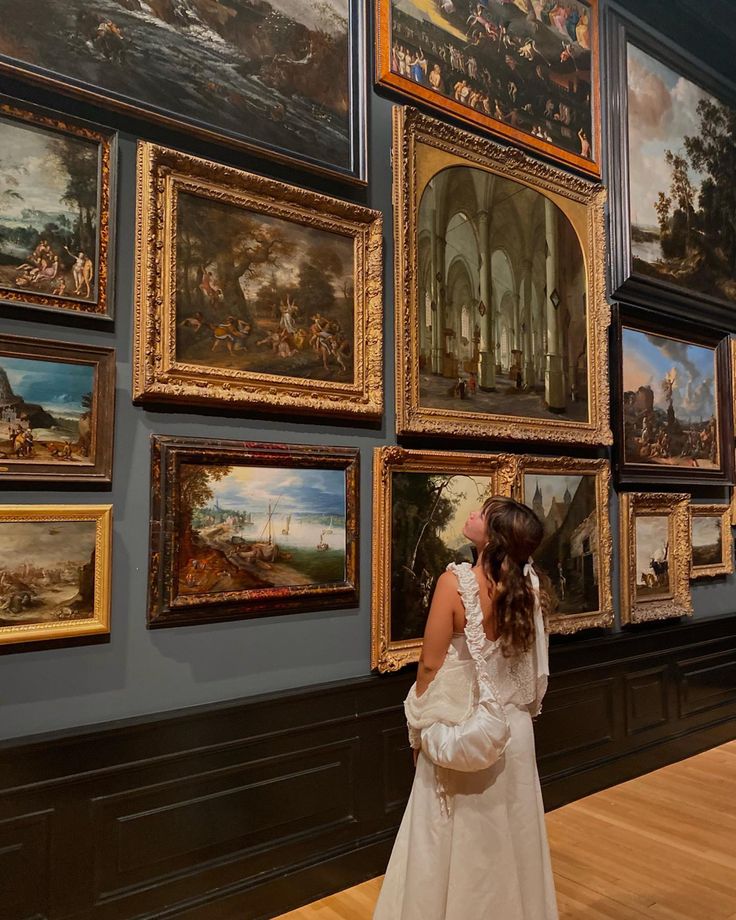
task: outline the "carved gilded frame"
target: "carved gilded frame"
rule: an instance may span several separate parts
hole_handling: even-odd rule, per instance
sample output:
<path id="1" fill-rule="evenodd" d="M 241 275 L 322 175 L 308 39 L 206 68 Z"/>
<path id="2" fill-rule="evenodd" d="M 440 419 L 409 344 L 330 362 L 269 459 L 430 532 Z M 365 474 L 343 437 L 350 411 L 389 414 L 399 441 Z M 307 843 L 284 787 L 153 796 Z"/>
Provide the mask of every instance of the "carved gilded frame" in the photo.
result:
<path id="1" fill-rule="evenodd" d="M 610 462 L 603 459 L 574 459 L 566 457 L 549 457 L 519 456 L 514 458 L 516 469 L 514 476 L 513 497 L 522 502 L 526 501 L 524 481 L 526 475 L 593 475 L 596 482 L 596 502 L 598 546 L 598 566 L 599 608 L 595 611 L 573 614 L 556 613 L 550 617 L 549 628 L 551 633 L 569 635 L 585 629 L 612 627 L 614 620 L 614 611 L 611 582 L 612 539 L 609 511 L 611 488 Z"/>
<path id="2" fill-rule="evenodd" d="M 698 516 L 719 518 L 722 554 L 720 562 L 697 566 L 692 558 L 692 545 L 691 548 L 691 578 L 696 579 L 734 574 L 734 554 L 733 535 L 731 529 L 731 505 L 717 504 L 690 504 L 691 521 Z"/>
<path id="3" fill-rule="evenodd" d="M 294 410 L 305 413 L 376 419 L 383 412 L 382 360 L 382 217 L 380 212 L 146 142 L 138 142 L 136 285 L 133 388 L 135 402 L 174 402 L 256 410 Z M 354 379 L 352 384 L 188 364 L 176 358 L 176 257 L 177 199 L 184 192 L 353 239 L 354 251 Z"/>
<path id="4" fill-rule="evenodd" d="M 0 508 L 0 523 L 5 524 L 36 522 L 47 524 L 90 521 L 96 524 L 95 553 L 94 608 L 92 617 L 63 620 L 50 623 L 32 623 L 9 625 L 0 625 L 0 646 L 44 641 L 72 639 L 83 637 L 110 634 L 112 530 L 112 504 L 101 505 L 5 505 Z"/>
<path id="5" fill-rule="evenodd" d="M 558 444 L 610 445 L 613 441 L 609 421 L 609 389 L 607 332 L 610 322 L 610 308 L 605 295 L 605 189 L 601 185 L 540 162 L 514 148 L 505 147 L 420 113 L 417 109 L 396 106 L 393 113 L 393 135 L 396 310 L 395 314 L 397 349 L 396 372 L 397 428 L 398 434 L 439 434 L 463 437 L 490 437 L 501 439 L 548 441 Z M 449 166 L 472 166 L 532 188 L 553 201 L 570 220 L 580 240 L 586 267 L 587 291 L 588 395 L 589 417 L 587 422 L 545 419 L 422 407 L 420 403 L 419 359 L 418 209 L 425 189 L 435 175 Z"/>
<path id="6" fill-rule="evenodd" d="M 622 493 L 620 497 L 621 580 L 621 616 L 623 624 L 633 624 L 692 615 L 693 611 L 690 584 L 691 545 L 690 514 L 690 496 L 686 493 Z M 667 515 L 669 519 L 669 561 L 670 591 L 667 596 L 646 601 L 636 601 L 637 570 L 636 561 L 636 538 L 635 523 L 637 516 Z"/>
<path id="7" fill-rule="evenodd" d="M 422 638 L 407 640 L 391 640 L 392 522 L 392 477 L 395 472 L 444 473 L 458 475 L 489 476 L 489 494 L 511 494 L 514 466 L 507 454 L 482 454 L 421 450 L 409 450 L 395 446 L 374 448 L 373 477 L 373 501 L 371 655 L 371 667 L 381 672 L 397 671 L 404 666 L 418 661 L 421 652 Z"/>

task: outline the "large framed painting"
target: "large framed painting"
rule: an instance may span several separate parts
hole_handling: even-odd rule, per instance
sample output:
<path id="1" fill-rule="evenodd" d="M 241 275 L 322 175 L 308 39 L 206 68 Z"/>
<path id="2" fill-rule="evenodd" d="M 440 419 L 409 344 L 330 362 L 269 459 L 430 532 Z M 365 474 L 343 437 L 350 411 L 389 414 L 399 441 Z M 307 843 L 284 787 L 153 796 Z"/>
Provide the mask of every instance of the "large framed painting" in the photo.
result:
<path id="1" fill-rule="evenodd" d="M 624 493 L 620 495 L 619 517 L 621 540 L 621 617 L 624 624 L 636 623 L 693 615 L 690 585 L 691 547 L 690 530 L 690 496 L 685 493 L 653 493 Z"/>
<path id="2" fill-rule="evenodd" d="M 111 482 L 115 391 L 115 351 L 110 348 L 4 335 L 0 335 L 0 484 L 12 485 L 23 481 L 106 485 Z"/>
<path id="3" fill-rule="evenodd" d="M 693 503 L 690 508 L 691 518 L 691 578 L 696 579 L 710 577 L 731 575 L 734 571 L 734 558 L 733 535 L 731 529 L 731 505 Z"/>
<path id="4" fill-rule="evenodd" d="M 382 672 L 394 671 L 419 659 L 426 620 L 437 580 L 451 562 L 472 561 L 472 547 L 462 531 L 469 512 L 482 506 L 485 500 L 495 494 L 510 494 L 514 468 L 508 456 L 403 449 L 391 446 L 374 449 L 373 486 L 373 551 L 372 642 L 371 667 Z"/>
<path id="5" fill-rule="evenodd" d="M 0 72 L 44 85 L 216 142 L 232 145 L 353 181 L 365 182 L 364 24 L 361 0 L 151 0 L 5 0 Z"/>
<path id="6" fill-rule="evenodd" d="M 394 108 L 395 243 L 397 428 L 400 434 L 445 435 L 599 445 L 610 444 L 607 334 L 611 312 L 605 297 L 604 190 L 598 185 L 410 109 Z"/>
<path id="7" fill-rule="evenodd" d="M 0 96 L 0 302 L 15 309 L 22 308 L 77 314 L 107 320 L 113 319 L 113 277 L 117 144 L 117 134 L 106 128 Z"/>
<path id="8" fill-rule="evenodd" d="M 621 88 L 611 96 L 615 101 L 609 126 L 612 239 L 612 286 L 613 294 L 660 307 L 666 303 L 686 316 L 704 314 L 693 307 L 693 300 L 709 305 L 713 317 L 730 318 L 736 305 L 736 203 L 734 188 L 732 153 L 736 138 L 736 86 L 726 83 L 702 62 L 619 13 L 610 11 L 606 32 L 610 41 L 608 85 Z"/>
<path id="9" fill-rule="evenodd" d="M 729 485 L 732 481 L 734 455 L 729 338 L 723 333 L 679 320 L 663 324 L 661 316 L 642 310 L 620 306 L 617 311 L 616 328 L 617 355 L 616 434 L 616 464 L 618 480 L 623 483 L 653 483 Z"/>
<path id="10" fill-rule="evenodd" d="M 0 645 L 6 645 L 104 635 L 110 632 L 112 518 L 112 505 L 0 505 Z"/>
<path id="11" fill-rule="evenodd" d="M 376 83 L 492 133 L 596 177 L 600 176 L 600 98 L 597 0 L 569 0 L 565 4 L 543 0 L 486 0 L 470 3 L 456 0 L 376 0 Z"/>
<path id="12" fill-rule="evenodd" d="M 266 614 L 354 607 L 358 602 L 358 516 L 359 452 L 355 449 L 153 436 L 152 443 L 152 494 L 148 626 L 164 627 L 239 619 Z"/>
<path id="13" fill-rule="evenodd" d="M 141 141 L 138 152 L 137 283 L 134 358 L 134 398 L 141 401 L 196 403 L 262 410 L 282 410 L 370 418 L 380 417 L 383 406 L 382 367 L 382 220 L 379 212 Z"/>
<path id="14" fill-rule="evenodd" d="M 521 456 L 516 459 L 515 496 L 534 510 L 544 525 L 544 538 L 534 557 L 535 562 L 551 579 L 556 605 L 555 613 L 550 617 L 550 633 L 569 634 L 585 629 L 611 627 L 614 619 L 611 578 L 612 541 L 609 515 L 610 489 L 610 469 L 608 461 L 600 459 L 585 460 L 562 457 L 541 457 Z"/>

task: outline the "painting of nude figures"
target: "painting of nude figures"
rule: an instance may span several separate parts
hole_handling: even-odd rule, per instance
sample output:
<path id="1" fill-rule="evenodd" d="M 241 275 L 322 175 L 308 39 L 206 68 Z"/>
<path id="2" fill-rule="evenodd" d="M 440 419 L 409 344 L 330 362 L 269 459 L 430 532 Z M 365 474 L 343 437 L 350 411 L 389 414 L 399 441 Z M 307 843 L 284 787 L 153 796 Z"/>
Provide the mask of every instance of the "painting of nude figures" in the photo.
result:
<path id="1" fill-rule="evenodd" d="M 149 620 L 153 626 L 241 617 L 250 613 L 350 605 L 356 592 L 356 482 L 357 455 L 356 451 L 271 445 L 158 438 L 154 442 L 154 504 L 171 518 L 154 517 L 154 550 L 160 549 L 163 562 L 157 582 L 158 559 L 153 567 Z"/>
<path id="2" fill-rule="evenodd" d="M 441 110 L 596 176 L 600 174 L 598 142 L 598 56 L 597 3 L 578 0 L 478 0 L 378 0 L 377 70 L 379 83 L 429 104 Z"/>
<path id="3" fill-rule="evenodd" d="M 138 147 L 144 206 L 139 212 L 139 272 L 136 398 L 218 403 L 253 408 L 291 407 L 312 413 L 377 416 L 382 408 L 381 357 L 381 218 L 378 212 L 144 143 Z M 163 199 L 158 195 L 158 176 L 168 190 Z M 158 244 L 169 254 L 165 260 L 155 258 Z"/>
<path id="4" fill-rule="evenodd" d="M 297 160 L 313 168 L 359 181 L 364 180 L 361 22 L 359 0 L 4 0 L 0 68 L 16 77 L 31 74 L 59 91 L 102 100 L 105 104 L 224 143 L 240 145 L 285 160 Z"/>
<path id="5" fill-rule="evenodd" d="M 110 270 L 111 189 L 114 176 L 114 134 L 103 129 L 50 112 L 0 100 L 0 299 L 17 306 L 76 312 L 109 318 L 112 310 L 108 301 Z"/>

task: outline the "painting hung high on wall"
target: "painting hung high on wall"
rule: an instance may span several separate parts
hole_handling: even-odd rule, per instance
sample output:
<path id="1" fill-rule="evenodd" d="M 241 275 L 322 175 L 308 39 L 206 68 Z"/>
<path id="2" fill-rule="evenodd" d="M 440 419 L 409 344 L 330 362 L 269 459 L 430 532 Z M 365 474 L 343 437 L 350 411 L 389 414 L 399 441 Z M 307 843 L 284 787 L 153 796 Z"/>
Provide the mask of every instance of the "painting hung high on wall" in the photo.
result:
<path id="1" fill-rule="evenodd" d="M 105 634 L 109 632 L 110 610 L 111 505 L 57 506 L 13 505 L 0 507 L 0 645 Z"/>
<path id="2" fill-rule="evenodd" d="M 142 204 L 138 217 L 138 283 L 134 390 L 137 399 L 228 404 L 263 409 L 275 406 L 309 412 L 374 417 L 382 412 L 381 345 L 381 213 L 142 142 L 139 146 L 139 179 Z"/>
<path id="3" fill-rule="evenodd" d="M 600 175 L 599 150 L 598 0 L 569 0 L 565 4 L 546 0 L 486 0 L 468 3 L 458 0 L 376 0 L 376 67 L 378 84 L 425 103 L 595 176 Z"/>
<path id="4" fill-rule="evenodd" d="M 395 199 L 398 203 L 396 276 L 397 302 L 397 422 L 399 433 L 432 433 L 599 444 L 611 443 L 608 424 L 607 329 L 611 314 L 603 290 L 603 190 L 598 186 L 410 110 L 396 108 L 394 126 Z"/>
<path id="5" fill-rule="evenodd" d="M 156 627 L 234 619 L 264 613 L 354 606 L 357 601 L 357 522 L 358 452 L 350 449 L 278 445 L 163 437 L 153 439 L 153 493 L 148 624 Z"/>
<path id="6" fill-rule="evenodd" d="M 362 17 L 358 0 L 114 0 L 8 0 L 3 5 L 3 37 L 0 66 L 5 73 L 48 84 L 63 92 L 76 94 L 221 142 L 245 146 L 280 159 L 297 160 L 310 167 L 364 182 Z"/>
<path id="7" fill-rule="evenodd" d="M 733 544 L 733 536 L 731 528 L 731 514 L 729 505 L 707 504 L 691 504 L 691 539 L 692 545 L 691 578 L 700 578 L 734 574 Z"/>
<path id="8" fill-rule="evenodd" d="M 104 128 L 0 97 L 0 300 L 17 307 L 74 312 L 106 319 L 112 318 L 111 289 L 115 187 L 116 134 Z"/>

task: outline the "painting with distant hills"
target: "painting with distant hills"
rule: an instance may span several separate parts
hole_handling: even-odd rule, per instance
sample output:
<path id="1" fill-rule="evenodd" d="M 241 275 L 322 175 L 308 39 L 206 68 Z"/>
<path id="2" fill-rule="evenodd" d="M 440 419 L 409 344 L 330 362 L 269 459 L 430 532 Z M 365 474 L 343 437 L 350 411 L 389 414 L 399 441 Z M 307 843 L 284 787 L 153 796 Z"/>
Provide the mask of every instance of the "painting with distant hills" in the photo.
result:
<path id="1" fill-rule="evenodd" d="M 2 65 L 12 73 L 31 70 L 66 91 L 97 95 L 149 117 L 188 126 L 197 132 L 265 149 L 282 157 L 297 158 L 325 169 L 359 177 L 362 171 L 360 110 L 357 5 L 353 0 L 3 0 Z"/>

